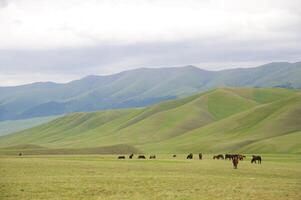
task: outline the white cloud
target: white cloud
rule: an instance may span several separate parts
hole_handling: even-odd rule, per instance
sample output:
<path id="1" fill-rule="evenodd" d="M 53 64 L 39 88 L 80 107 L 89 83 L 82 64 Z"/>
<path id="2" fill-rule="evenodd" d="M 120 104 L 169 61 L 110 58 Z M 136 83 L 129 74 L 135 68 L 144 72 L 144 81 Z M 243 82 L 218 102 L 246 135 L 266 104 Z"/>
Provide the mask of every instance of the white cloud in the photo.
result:
<path id="1" fill-rule="evenodd" d="M 140 67 L 164 67 L 194 64 L 206 69 L 218 69 L 238 67 L 248 67 L 275 61 L 300 61 L 301 55 L 301 0 L 149 0 L 0 0 L 0 85 L 12 85 L 37 81 L 55 81 L 64 82 L 90 74 L 107 74 Z"/>
<path id="2" fill-rule="evenodd" d="M 223 37 L 228 40 L 253 40 L 257 39 L 266 40 L 291 40 L 299 36 L 295 31 L 291 31 L 291 27 L 301 26 L 301 19 L 300 15 L 301 1 L 295 0 L 288 1 L 284 0 L 251 0 L 247 1 L 235 0 L 222 0 L 210 1 L 190 0 L 186 1 L 178 0 L 89 0 L 82 1 L 76 0 L 68 0 L 64 1 L 58 0 L 10 0 L 0 12 L 0 48 L 49 48 L 72 47 L 89 46 L 107 44 L 127 44 L 164 41 L 176 41 L 188 39 L 211 39 L 217 37 Z"/>

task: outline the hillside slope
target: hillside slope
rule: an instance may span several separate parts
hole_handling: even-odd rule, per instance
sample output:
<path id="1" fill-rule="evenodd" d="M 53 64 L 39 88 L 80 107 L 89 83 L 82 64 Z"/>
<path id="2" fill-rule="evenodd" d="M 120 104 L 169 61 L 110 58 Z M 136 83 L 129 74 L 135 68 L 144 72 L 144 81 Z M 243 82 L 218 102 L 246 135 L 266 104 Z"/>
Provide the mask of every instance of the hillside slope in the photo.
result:
<path id="1" fill-rule="evenodd" d="M 221 88 L 177 100 L 168 101 L 145 108 L 135 109 L 112 110 L 90 113 L 75 113 L 54 120 L 46 124 L 20 132 L 0 137 L 0 147 L 6 147 L 30 145 L 34 145 L 50 149 L 81 149 L 121 145 L 126 145 L 143 152 L 176 153 L 199 152 L 229 152 L 233 151 L 252 152 L 270 152 L 301 153 L 300 135 L 301 127 L 301 92 L 294 90 L 281 89 L 247 88 Z"/>
<path id="2" fill-rule="evenodd" d="M 21 86 L 11 87 L 0 87 L 0 120 L 19 119 L 62 114 L 64 113 L 90 111 L 121 108 L 141 107 L 172 99 L 191 95 L 203 91 L 219 87 L 272 87 L 301 88 L 301 62 L 291 63 L 282 62 L 280 63 L 273 63 L 253 68 L 236 69 L 217 71 L 207 71 L 191 66 L 172 68 L 157 68 L 149 69 L 145 68 L 128 71 L 106 76 L 90 76 L 64 84 L 60 84 L 48 82 L 44 83 L 35 83 Z"/>

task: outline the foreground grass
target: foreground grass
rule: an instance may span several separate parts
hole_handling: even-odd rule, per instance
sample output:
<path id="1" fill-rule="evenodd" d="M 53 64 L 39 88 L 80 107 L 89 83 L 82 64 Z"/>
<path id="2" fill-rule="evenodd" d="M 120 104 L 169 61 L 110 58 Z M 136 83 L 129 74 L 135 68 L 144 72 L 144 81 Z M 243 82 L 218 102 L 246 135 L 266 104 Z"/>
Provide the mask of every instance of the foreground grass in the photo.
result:
<path id="1" fill-rule="evenodd" d="M 284 199 L 301 199 L 301 157 L 297 155 L 265 155 L 262 165 L 251 165 L 249 160 L 240 162 L 237 170 L 232 169 L 231 161 L 213 160 L 209 155 L 203 160 L 185 160 L 183 155 L 179 155 L 176 159 L 170 158 L 170 155 L 159 155 L 156 160 L 117 160 L 115 156 L 32 156 L 14 157 L 10 156 L 0 157 L 0 199 L 107 199 L 222 199 L 271 199 L 275 200 Z"/>

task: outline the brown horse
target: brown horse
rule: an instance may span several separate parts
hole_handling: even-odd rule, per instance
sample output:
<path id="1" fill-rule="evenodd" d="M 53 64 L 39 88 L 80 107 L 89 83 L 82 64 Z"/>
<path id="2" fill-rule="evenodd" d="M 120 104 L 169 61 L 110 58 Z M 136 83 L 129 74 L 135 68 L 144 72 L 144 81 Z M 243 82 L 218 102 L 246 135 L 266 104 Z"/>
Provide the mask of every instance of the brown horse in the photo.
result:
<path id="1" fill-rule="evenodd" d="M 191 153 L 187 155 L 187 159 L 193 159 L 193 154 Z"/>
<path id="2" fill-rule="evenodd" d="M 138 158 L 139 159 L 145 159 L 147 158 L 143 155 L 139 155 Z"/>
<path id="3" fill-rule="evenodd" d="M 233 156 L 232 159 L 232 161 L 234 169 L 238 169 L 237 168 L 239 161 L 239 157 L 237 156 Z"/>
<path id="4" fill-rule="evenodd" d="M 199 159 L 202 160 L 202 153 L 199 153 Z"/>
<path id="5" fill-rule="evenodd" d="M 118 159 L 125 159 L 125 156 L 118 156 Z"/>
<path id="6" fill-rule="evenodd" d="M 253 155 L 252 154 L 252 158 L 251 163 L 257 163 L 258 160 L 258 164 L 261 164 L 262 159 L 261 156 Z"/>
<path id="7" fill-rule="evenodd" d="M 129 159 L 132 159 L 134 155 L 135 154 L 131 154 L 129 157 Z"/>
<path id="8" fill-rule="evenodd" d="M 225 154 L 225 158 L 227 161 L 227 159 L 231 160 L 233 155 L 231 154 Z"/>
<path id="9" fill-rule="evenodd" d="M 156 159 L 156 156 L 154 155 L 150 155 L 149 159 Z"/>
<path id="10" fill-rule="evenodd" d="M 224 159 L 224 156 L 221 154 L 217 155 L 215 155 L 214 154 L 213 159 Z"/>

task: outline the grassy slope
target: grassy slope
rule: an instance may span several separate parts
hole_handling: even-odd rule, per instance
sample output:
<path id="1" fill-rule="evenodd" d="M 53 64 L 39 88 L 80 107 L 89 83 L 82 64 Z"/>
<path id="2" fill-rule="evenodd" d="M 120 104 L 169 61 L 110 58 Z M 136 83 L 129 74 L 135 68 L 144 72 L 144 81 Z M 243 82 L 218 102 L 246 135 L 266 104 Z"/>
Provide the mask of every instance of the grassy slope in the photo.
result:
<path id="1" fill-rule="evenodd" d="M 296 96 L 283 100 L 258 106 L 249 110 L 237 114 L 230 117 L 200 128 L 171 139 L 154 144 L 149 144 L 145 146 L 140 146 L 146 151 L 175 152 L 185 152 L 190 151 L 197 152 L 201 151 L 210 152 L 231 152 L 235 151 L 248 152 L 282 152 L 301 153 L 301 134 L 300 136 L 301 125 L 300 121 L 301 117 L 301 94 L 296 95 Z M 285 141 L 280 140 L 285 138 Z"/>
<path id="2" fill-rule="evenodd" d="M 196 152 L 242 151 L 253 152 L 258 150 L 265 152 L 275 151 L 274 146 L 279 146 L 278 152 L 300 152 L 300 136 L 297 132 L 301 130 L 300 120 L 301 97 L 299 92 L 291 90 L 279 89 L 256 89 L 225 88 L 214 90 L 182 99 L 162 103 L 143 109 L 133 109 L 117 110 L 89 113 L 77 113 L 60 118 L 41 126 L 0 138 L 0 147 L 27 144 L 34 144 L 49 148 L 86 148 L 127 144 L 147 152 Z M 282 143 L 282 136 L 287 142 Z M 290 140 L 294 141 L 291 146 Z"/>

